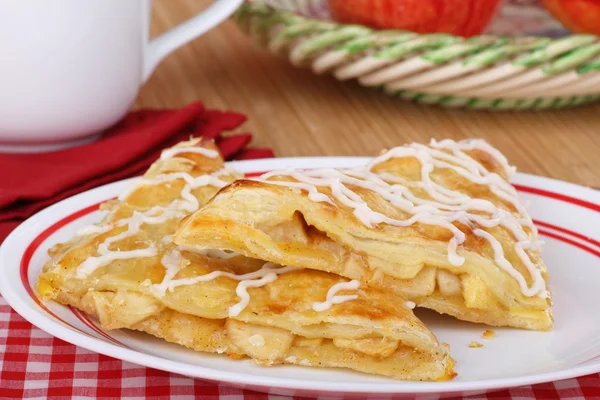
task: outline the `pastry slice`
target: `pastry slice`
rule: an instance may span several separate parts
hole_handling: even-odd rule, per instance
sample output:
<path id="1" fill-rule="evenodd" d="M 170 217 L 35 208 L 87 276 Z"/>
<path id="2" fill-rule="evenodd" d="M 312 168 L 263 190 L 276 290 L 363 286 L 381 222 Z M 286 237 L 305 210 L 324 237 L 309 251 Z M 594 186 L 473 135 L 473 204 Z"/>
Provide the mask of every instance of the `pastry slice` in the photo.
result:
<path id="1" fill-rule="evenodd" d="M 190 249 L 174 244 L 171 238 L 182 218 L 202 205 L 220 188 L 238 176 L 225 168 L 212 143 L 192 141 L 166 151 L 136 186 L 102 207 L 109 213 L 100 224 L 85 228 L 68 243 L 55 246 L 39 280 L 38 289 L 43 298 L 72 306 L 96 316 L 105 329 L 125 328 L 139 330 L 198 351 L 226 354 L 233 358 L 249 358 L 262 365 L 289 364 L 317 367 L 339 367 L 399 379 L 422 380 L 440 380 L 453 378 L 453 362 L 446 349 L 412 313 L 412 305 L 403 298 L 326 272 L 282 266 L 224 251 Z"/>
<path id="2" fill-rule="evenodd" d="M 549 330 L 553 323 L 547 270 L 540 256 L 537 232 L 515 189 L 508 181 L 514 170 L 500 152 L 481 140 L 454 141 L 445 140 L 427 145 L 413 144 L 391 149 L 364 166 L 345 170 L 323 169 L 272 171 L 255 180 L 238 180 L 220 191 L 209 203 L 183 222 L 174 239 L 177 244 L 193 248 L 229 250 L 279 264 L 325 271 L 356 280 L 388 292 L 402 295 L 418 305 L 468 321 L 538 330 Z"/>

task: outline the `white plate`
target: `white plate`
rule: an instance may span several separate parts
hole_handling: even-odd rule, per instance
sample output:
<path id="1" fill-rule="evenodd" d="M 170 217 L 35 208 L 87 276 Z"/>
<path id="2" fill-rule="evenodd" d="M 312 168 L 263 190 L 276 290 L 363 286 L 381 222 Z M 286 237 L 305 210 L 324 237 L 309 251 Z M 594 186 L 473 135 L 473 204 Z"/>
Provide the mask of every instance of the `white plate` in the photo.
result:
<path id="1" fill-rule="evenodd" d="M 143 365 L 195 377 L 226 382 L 237 386 L 279 394 L 326 395 L 330 396 L 370 394 L 374 396 L 427 394 L 444 396 L 483 392 L 497 389 L 569 378 L 600 371 L 600 289 L 600 193 L 584 187 L 534 176 L 519 174 L 514 181 L 526 202 L 546 244 L 543 255 L 551 274 L 551 285 L 554 296 L 556 324 L 553 332 L 534 332 L 512 329 L 494 329 L 497 337 L 490 341 L 480 339 L 485 326 L 457 321 L 427 312 L 417 312 L 441 341 L 449 342 L 459 376 L 451 382 L 403 382 L 333 369 L 313 369 L 291 366 L 264 368 L 245 361 L 231 360 L 226 357 L 199 353 L 167 343 L 144 334 L 127 331 L 103 331 L 95 321 L 76 311 L 52 302 L 42 303 L 33 289 L 49 247 L 72 236 L 78 228 L 99 220 L 102 214 L 97 208 L 98 203 L 116 196 L 134 182 L 129 180 L 114 183 L 74 196 L 40 212 L 17 228 L 6 240 L 0 249 L 0 289 L 4 297 L 15 310 L 30 322 L 51 334 L 73 344 L 110 356 Z M 328 167 L 348 167 L 365 163 L 366 158 L 282 158 L 231 163 L 232 167 L 250 174 L 289 166 L 301 168 Z M 485 347 L 472 349 L 467 346 L 473 340 L 482 342 Z"/>

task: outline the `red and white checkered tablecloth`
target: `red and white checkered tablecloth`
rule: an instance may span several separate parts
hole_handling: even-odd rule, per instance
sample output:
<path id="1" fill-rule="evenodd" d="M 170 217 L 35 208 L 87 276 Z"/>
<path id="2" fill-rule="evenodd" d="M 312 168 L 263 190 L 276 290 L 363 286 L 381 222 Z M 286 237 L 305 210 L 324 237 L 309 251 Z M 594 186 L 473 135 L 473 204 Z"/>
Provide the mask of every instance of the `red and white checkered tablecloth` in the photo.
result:
<path id="1" fill-rule="evenodd" d="M 33 326 L 11 309 L 0 296 L 0 399 L 83 399 L 88 398 L 111 399 L 166 399 L 265 400 L 282 400 L 291 398 L 248 391 L 217 383 L 204 381 L 140 366 L 95 353 L 62 341 Z M 600 374 L 557 382 L 517 388 L 478 396 L 466 397 L 470 399 L 505 399 L 509 400 L 548 399 L 600 399 Z"/>

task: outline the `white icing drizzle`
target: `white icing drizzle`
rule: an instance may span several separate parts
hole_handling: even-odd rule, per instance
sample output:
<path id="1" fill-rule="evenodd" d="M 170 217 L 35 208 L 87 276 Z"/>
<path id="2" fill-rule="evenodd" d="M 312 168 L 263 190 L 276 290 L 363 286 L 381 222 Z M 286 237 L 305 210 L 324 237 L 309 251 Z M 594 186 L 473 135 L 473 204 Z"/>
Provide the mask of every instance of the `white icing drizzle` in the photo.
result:
<path id="1" fill-rule="evenodd" d="M 473 139 L 457 142 L 447 139 L 438 142 L 435 139 L 431 139 L 429 146 L 439 149 L 446 149 L 451 151 L 456 155 L 464 159 L 470 160 L 470 157 L 463 153 L 464 150 L 469 151 L 477 149 L 484 151 L 493 156 L 498 161 L 499 161 L 508 177 L 512 177 L 516 172 L 516 167 L 510 165 L 503 154 L 483 140 Z"/>
<path id="2" fill-rule="evenodd" d="M 250 287 L 261 287 L 276 280 L 277 278 L 277 274 L 271 272 L 260 278 L 255 280 L 241 280 L 236 288 L 236 293 L 240 300 L 238 303 L 230 307 L 229 308 L 229 316 L 234 317 L 240 314 L 243 310 L 248 305 L 250 300 L 250 296 L 247 290 Z"/>
<path id="3" fill-rule="evenodd" d="M 405 304 L 406 307 L 410 309 L 415 309 L 416 305 L 416 303 L 412 301 L 406 301 Z"/>
<path id="4" fill-rule="evenodd" d="M 176 275 L 182 268 L 181 263 L 183 259 L 182 254 L 178 250 L 174 250 L 162 256 L 161 263 L 165 268 L 166 270 L 163 280 L 160 284 L 155 284 L 149 287 L 152 292 L 159 297 L 164 296 L 168 287 L 168 285 Z"/>
<path id="5" fill-rule="evenodd" d="M 182 179 L 187 183 L 181 191 L 181 196 L 184 200 L 176 200 L 169 207 L 180 209 L 189 213 L 196 211 L 199 207 L 198 201 L 191 193 L 192 190 L 204 186 L 211 186 L 221 188 L 229 183 L 218 178 L 229 170 L 223 169 L 209 175 L 203 175 L 196 178 L 185 172 L 178 172 L 160 175 L 152 179 L 143 179 L 135 186 L 119 195 L 119 200 L 124 201 L 136 190 L 142 186 L 147 186 L 156 185 L 167 182 Z"/>
<path id="6" fill-rule="evenodd" d="M 279 275 L 299 269 L 295 267 L 279 267 L 275 264 L 271 263 L 264 264 L 262 268 L 256 271 L 250 273 L 239 275 L 222 271 L 213 271 L 204 275 L 189 278 L 173 279 L 177 273 L 181 268 L 181 254 L 177 249 L 163 257 L 163 264 L 167 268 L 167 272 L 162 282 L 159 284 L 152 285 L 151 290 L 154 294 L 160 297 L 164 296 L 167 290 L 173 292 L 176 287 L 210 281 L 220 277 L 225 277 L 239 281 L 236 289 L 236 293 L 241 300 L 229 308 L 229 317 L 236 317 L 249 303 L 250 297 L 247 291 L 248 287 L 260 287 L 276 280 Z"/>
<path id="7" fill-rule="evenodd" d="M 195 178 L 188 173 L 180 172 L 160 175 L 152 179 L 143 179 L 130 189 L 119 196 L 119 200 L 124 201 L 137 189 L 142 186 L 159 184 L 182 179 L 185 183 L 180 195 L 182 199 L 176 199 L 165 207 L 156 206 L 144 212 L 135 211 L 131 217 L 120 220 L 114 224 L 107 224 L 101 227 L 93 225 L 81 229 L 77 234 L 81 235 L 105 233 L 116 227 L 128 226 L 124 232 L 108 238 L 98 246 L 99 256 L 90 257 L 77 267 L 77 274 L 78 278 L 84 278 L 99 268 L 107 265 L 116 260 L 143 257 L 152 257 L 158 254 L 157 250 L 152 243 L 148 248 L 129 251 L 108 250 L 112 244 L 137 234 L 143 224 L 162 224 L 173 218 L 182 218 L 198 209 L 200 204 L 191 191 L 199 187 L 210 186 L 221 188 L 229 183 L 218 178 L 224 174 L 229 174 L 230 170 L 224 168 L 212 174 L 200 176 Z M 185 147 L 165 150 L 160 157 L 164 160 L 183 152 L 190 152 L 197 153 L 213 158 L 219 156 L 217 151 L 197 147 Z M 167 275 L 174 267 L 176 254 L 172 252 L 164 256 L 161 261 L 167 270 Z M 172 234 L 161 238 L 164 244 L 172 243 Z"/>
<path id="8" fill-rule="evenodd" d="M 490 172 L 481 164 L 463 152 L 475 149 L 488 152 L 502 167 L 509 177 L 516 171 L 501 153 L 482 140 L 470 140 L 458 142 L 447 140 L 439 142 L 432 140 L 430 147 L 419 144 L 415 144 L 394 148 L 373 160 L 366 166 L 343 170 L 329 169 L 296 170 L 288 169 L 269 172 L 258 179 L 263 182 L 307 191 L 311 201 L 335 204 L 329 196 L 318 191 L 317 186 L 330 188 L 333 197 L 341 204 L 352 209 L 355 217 L 368 228 L 381 223 L 401 227 L 411 226 L 416 223 L 438 226 L 450 231 L 453 235 L 448 244 L 448 261 L 455 266 L 461 266 L 466 260 L 458 253 L 467 236 L 454 224 L 459 223 L 468 227 L 490 244 L 494 252 L 494 262 L 517 281 L 524 295 L 545 297 L 547 293 L 545 281 L 524 249 L 539 249 L 541 243 L 537 238 L 537 230 L 521 203 L 516 189 L 497 174 Z M 430 175 L 435 168 L 449 169 L 476 184 L 486 186 L 492 193 L 514 206 L 520 216 L 516 218 L 513 214 L 497 207 L 488 200 L 472 198 L 465 194 L 445 187 L 433 181 Z M 528 286 L 525 277 L 507 261 L 500 243 L 488 233 L 476 227 L 487 228 L 500 226 L 511 232 L 517 242 L 513 248 L 532 277 L 532 286 Z M 421 164 L 421 181 L 409 182 L 390 173 L 376 173 L 372 171 L 375 166 L 393 158 L 416 158 Z M 375 192 L 399 210 L 411 216 L 403 220 L 391 218 L 372 209 L 350 186 L 358 187 Z M 414 187 L 425 191 L 431 199 L 421 198 L 413 192 Z M 295 182 L 284 181 L 277 177 L 291 177 Z M 531 237 L 524 231 L 525 226 L 531 231 Z"/>
<path id="9" fill-rule="evenodd" d="M 357 290 L 360 286 L 360 282 L 357 280 L 352 280 L 348 282 L 341 282 L 334 285 L 328 290 L 326 297 L 326 301 L 322 302 L 317 302 L 313 303 L 312 307 L 314 311 L 321 312 L 327 310 L 334 304 L 340 304 L 348 301 L 357 299 L 359 295 L 336 295 L 337 292 L 344 290 Z"/>
<path id="10" fill-rule="evenodd" d="M 108 225 L 103 226 L 93 225 L 89 225 L 80 229 L 76 232 L 76 236 L 82 236 L 94 234 L 101 234 L 107 232 L 112 229 L 112 226 Z"/>
<path id="11" fill-rule="evenodd" d="M 108 251 L 104 252 L 99 249 L 100 256 L 90 257 L 83 262 L 77 269 L 77 278 L 84 278 L 95 271 L 95 270 L 112 262 L 118 260 L 133 258 L 152 257 L 157 255 L 157 250 L 153 245 L 147 248 L 128 251 Z"/>
<path id="12" fill-rule="evenodd" d="M 320 202 L 326 202 L 336 207 L 336 205 L 328 196 L 319 192 L 315 185 L 310 183 L 296 182 L 287 182 L 269 181 L 270 184 L 284 186 L 294 189 L 299 189 L 304 190 L 308 193 L 308 197 L 311 201 Z M 296 177 L 301 173 L 291 169 L 286 169 L 286 174 L 298 180 L 302 179 Z M 269 173 L 262 175 L 261 179 L 268 179 L 264 176 L 270 177 Z"/>
<path id="13" fill-rule="evenodd" d="M 195 153 L 200 154 L 206 157 L 213 158 L 217 158 L 220 154 L 216 151 L 211 149 L 207 149 L 202 147 L 175 147 L 177 148 L 172 148 L 164 150 L 161 154 L 160 160 L 165 160 L 169 159 L 178 154 L 185 153 Z"/>
<path id="14" fill-rule="evenodd" d="M 126 230 L 116 235 L 106 238 L 98 247 L 99 256 L 93 256 L 89 257 L 81 264 L 77 268 L 77 277 L 84 278 L 99 268 L 107 265 L 116 260 L 145 257 L 152 257 L 157 255 L 157 250 L 152 243 L 148 248 L 125 251 L 118 250 L 114 251 L 109 249 L 112 244 L 132 236 L 138 233 L 142 224 L 158 224 L 163 223 L 171 218 L 185 216 L 177 210 L 156 206 L 142 213 L 135 211 L 131 217 L 118 221 L 115 225 L 107 224 L 107 231 L 116 227 L 127 226 Z M 159 211 L 163 214 L 156 215 Z"/>

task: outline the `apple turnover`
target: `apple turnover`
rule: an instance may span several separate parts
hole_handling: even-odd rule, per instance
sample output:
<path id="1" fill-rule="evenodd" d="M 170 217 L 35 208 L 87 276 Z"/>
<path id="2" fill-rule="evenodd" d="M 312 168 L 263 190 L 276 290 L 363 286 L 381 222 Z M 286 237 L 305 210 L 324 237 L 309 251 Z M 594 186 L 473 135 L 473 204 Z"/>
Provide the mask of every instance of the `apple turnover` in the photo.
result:
<path id="1" fill-rule="evenodd" d="M 42 296 L 96 315 L 104 329 L 125 328 L 139 330 L 198 351 L 226 354 L 233 358 L 249 358 L 262 365 L 289 364 L 317 367 L 339 367 L 399 379 L 422 380 L 440 380 L 453 378 L 452 361 L 445 346 L 414 316 L 410 303 L 398 294 L 390 293 L 326 272 L 279 265 L 220 250 L 198 250 L 176 245 L 171 239 L 182 218 L 195 211 L 220 189 L 240 176 L 225 167 L 213 144 L 195 140 L 166 150 L 139 183 L 115 200 L 109 201 L 101 207 L 109 213 L 100 224 L 84 228 L 69 242 L 55 246 L 39 280 L 38 289 Z"/>
<path id="2" fill-rule="evenodd" d="M 329 272 L 355 280 L 390 293 L 401 294 L 418 305 L 468 321 L 538 330 L 549 330 L 553 323 L 547 270 L 540 256 L 537 230 L 509 179 L 515 171 L 500 152 L 482 140 L 444 141 L 427 144 L 412 144 L 391 149 L 362 167 L 343 169 L 278 170 L 266 173 L 259 178 L 238 180 L 224 188 L 207 204 L 183 222 L 174 239 L 177 244 L 196 249 L 221 249 L 280 264 Z"/>

